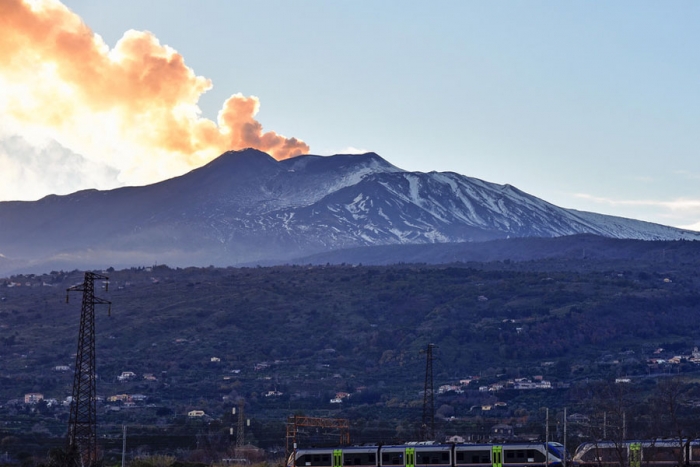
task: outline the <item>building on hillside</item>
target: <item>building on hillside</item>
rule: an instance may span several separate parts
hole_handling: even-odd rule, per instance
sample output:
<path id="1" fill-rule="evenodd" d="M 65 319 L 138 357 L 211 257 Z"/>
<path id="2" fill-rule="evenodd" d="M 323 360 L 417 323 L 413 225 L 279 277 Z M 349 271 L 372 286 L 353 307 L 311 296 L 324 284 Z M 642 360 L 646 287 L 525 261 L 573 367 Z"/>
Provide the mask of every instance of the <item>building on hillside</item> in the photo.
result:
<path id="1" fill-rule="evenodd" d="M 569 415 L 567 418 L 568 422 L 578 424 L 588 424 L 590 421 L 589 417 L 580 413 L 576 413 Z"/>
<path id="2" fill-rule="evenodd" d="M 514 431 L 512 426 L 505 424 L 496 424 L 491 429 L 491 435 L 493 439 L 497 439 L 504 440 L 512 439 L 514 435 Z"/>
<path id="3" fill-rule="evenodd" d="M 107 399 L 108 402 L 125 402 L 130 400 L 130 396 L 127 394 L 120 394 L 116 395 L 110 396 Z"/>
<path id="4" fill-rule="evenodd" d="M 27 404 L 34 404 L 39 402 L 44 399 L 44 398 L 43 394 L 39 393 L 28 393 L 24 395 L 24 403 Z"/>
<path id="5" fill-rule="evenodd" d="M 118 375 L 118 379 L 120 382 L 127 381 L 135 377 L 137 375 L 133 372 L 129 371 L 123 371 L 119 377 Z"/>

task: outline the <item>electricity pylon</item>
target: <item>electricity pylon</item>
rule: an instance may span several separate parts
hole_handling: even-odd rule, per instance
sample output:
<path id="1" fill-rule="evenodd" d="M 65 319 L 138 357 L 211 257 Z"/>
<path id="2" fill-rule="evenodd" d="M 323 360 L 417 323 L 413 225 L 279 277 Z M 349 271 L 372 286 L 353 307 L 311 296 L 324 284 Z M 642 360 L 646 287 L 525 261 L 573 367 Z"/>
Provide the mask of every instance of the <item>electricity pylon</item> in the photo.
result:
<path id="1" fill-rule="evenodd" d="M 236 443 L 236 456 L 239 456 L 239 452 L 242 452 L 244 445 L 244 424 L 245 420 L 244 413 L 244 405 L 245 403 L 243 399 L 240 399 L 238 407 L 239 411 L 238 416 L 237 432 Z"/>
<path id="2" fill-rule="evenodd" d="M 108 301 L 94 296 L 94 283 L 95 279 L 107 281 L 108 277 L 92 272 L 86 272 L 83 284 L 74 286 L 67 289 L 66 303 L 68 301 L 69 293 L 73 291 L 83 292 L 80 325 L 76 357 L 75 370 L 68 431 L 68 456 L 70 460 L 69 467 L 94 467 L 97 463 L 96 420 L 96 383 L 95 360 L 95 304 L 112 304 Z M 107 282 L 104 290 L 107 290 Z"/>

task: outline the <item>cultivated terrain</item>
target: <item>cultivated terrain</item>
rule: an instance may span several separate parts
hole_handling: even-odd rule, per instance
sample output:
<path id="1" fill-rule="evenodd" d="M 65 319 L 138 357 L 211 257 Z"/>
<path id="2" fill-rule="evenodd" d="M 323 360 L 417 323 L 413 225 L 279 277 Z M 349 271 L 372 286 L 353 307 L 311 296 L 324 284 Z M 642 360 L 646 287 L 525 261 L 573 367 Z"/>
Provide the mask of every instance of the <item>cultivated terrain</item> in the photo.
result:
<path id="1" fill-rule="evenodd" d="M 459 263 L 447 265 L 340 266 L 311 265 L 240 268 L 172 268 L 165 266 L 108 271 L 111 291 L 98 290 L 98 295 L 113 301 L 112 314 L 98 306 L 96 330 L 100 433 L 109 438 L 108 450 L 119 456 L 121 425 L 129 425 L 133 448 L 145 453 L 212 450 L 224 456 L 236 421 L 231 409 L 242 401 L 252 422 L 245 440 L 274 452 L 283 450 L 286 418 L 294 414 L 350 418 L 353 442 L 394 442 L 416 438 L 421 420 L 427 344 L 435 344 L 434 376 L 438 436 L 486 436 L 497 423 L 507 423 L 519 433 L 543 436 L 545 406 L 555 416 L 564 408 L 592 419 L 606 411 L 611 425 L 613 409 L 626 411 L 627 429 L 638 436 L 664 435 L 663 414 L 651 418 L 654 396 L 668 378 L 683 377 L 682 412 L 693 419 L 700 393 L 695 382 L 700 373 L 694 350 L 700 343 L 700 283 L 700 245 L 696 242 L 619 242 L 619 250 L 637 251 L 637 259 L 599 259 L 561 256 L 538 260 Z M 66 398 L 70 393 L 80 307 L 79 300 L 65 304 L 65 289 L 83 280 L 82 271 L 55 271 L 40 275 L 18 275 L 0 279 L 0 413 L 4 422 L 0 436 L 14 457 L 41 450 L 62 440 L 67 421 Z M 27 393 L 42 393 L 42 404 L 24 404 Z M 571 444 L 595 435 L 581 426 Z M 204 418 L 187 417 L 191 410 L 203 410 Z M 307 445 L 330 441 L 312 437 L 304 440 Z"/>

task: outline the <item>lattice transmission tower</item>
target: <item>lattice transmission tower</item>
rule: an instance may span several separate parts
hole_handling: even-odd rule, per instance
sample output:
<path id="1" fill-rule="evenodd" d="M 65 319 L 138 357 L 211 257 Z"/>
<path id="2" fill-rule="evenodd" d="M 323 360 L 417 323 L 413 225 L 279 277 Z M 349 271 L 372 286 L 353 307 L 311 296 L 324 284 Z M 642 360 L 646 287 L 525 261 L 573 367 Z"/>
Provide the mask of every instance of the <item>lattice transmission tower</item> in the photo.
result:
<path id="1" fill-rule="evenodd" d="M 238 405 L 238 421 L 237 426 L 236 449 L 236 455 L 238 456 L 243 449 L 245 445 L 244 438 L 245 440 L 244 431 L 244 422 L 245 424 L 244 407 L 245 403 L 243 399 L 240 399 Z"/>
<path id="2" fill-rule="evenodd" d="M 70 467 L 93 467 L 98 464 L 96 433 L 96 383 L 95 360 L 95 305 L 100 304 L 112 305 L 109 301 L 94 296 L 94 280 L 109 280 L 106 276 L 86 271 L 83 284 L 74 286 L 67 289 L 66 303 L 71 292 L 82 292 L 82 306 L 75 366 L 75 371 L 68 429 L 68 458 Z M 107 290 L 107 281 L 104 288 Z"/>

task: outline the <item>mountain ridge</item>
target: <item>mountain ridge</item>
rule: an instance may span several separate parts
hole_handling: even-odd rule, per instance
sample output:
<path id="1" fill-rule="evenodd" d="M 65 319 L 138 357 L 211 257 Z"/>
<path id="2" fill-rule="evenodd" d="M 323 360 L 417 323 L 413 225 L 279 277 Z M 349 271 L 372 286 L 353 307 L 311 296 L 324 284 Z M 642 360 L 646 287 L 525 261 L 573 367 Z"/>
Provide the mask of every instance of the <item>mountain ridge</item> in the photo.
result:
<path id="1" fill-rule="evenodd" d="M 61 269 L 143 265 L 155 262 L 175 266 L 231 266 L 258 261 L 282 262 L 339 249 L 381 245 L 475 242 L 518 237 L 555 237 L 588 233 L 606 237 L 651 240 L 700 239 L 700 233 L 639 221 L 561 208 L 508 185 L 500 185 L 451 172 L 411 172 L 400 169 L 374 153 L 327 156 L 306 155 L 279 161 L 260 151 L 249 149 L 224 153 L 210 163 L 181 176 L 142 187 L 124 187 L 108 191 L 84 190 L 68 195 L 51 195 L 34 202 L 20 201 L 0 202 L 0 252 L 6 259 L 0 263 L 0 273 L 22 267 L 32 269 L 63 265 Z"/>

